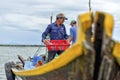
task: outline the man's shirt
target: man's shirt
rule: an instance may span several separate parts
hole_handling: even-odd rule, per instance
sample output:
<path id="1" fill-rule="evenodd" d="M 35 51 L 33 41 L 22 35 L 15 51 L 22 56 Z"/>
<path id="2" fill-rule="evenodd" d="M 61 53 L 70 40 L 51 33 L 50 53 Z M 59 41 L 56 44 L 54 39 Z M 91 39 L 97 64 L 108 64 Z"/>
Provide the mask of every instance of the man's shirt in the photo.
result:
<path id="1" fill-rule="evenodd" d="M 78 27 L 74 26 L 70 28 L 70 35 L 72 38 L 72 43 L 73 45 L 76 41 L 77 32 L 77 28 Z"/>
<path id="2" fill-rule="evenodd" d="M 66 33 L 66 29 L 64 25 L 65 24 L 62 24 L 58 27 L 56 23 L 51 23 L 53 24 L 49 24 L 45 31 L 46 32 L 43 32 L 42 36 L 42 40 L 46 39 L 46 37 L 49 33 L 50 37 L 50 39 L 53 40 L 63 40 L 68 38 L 68 35 Z"/>

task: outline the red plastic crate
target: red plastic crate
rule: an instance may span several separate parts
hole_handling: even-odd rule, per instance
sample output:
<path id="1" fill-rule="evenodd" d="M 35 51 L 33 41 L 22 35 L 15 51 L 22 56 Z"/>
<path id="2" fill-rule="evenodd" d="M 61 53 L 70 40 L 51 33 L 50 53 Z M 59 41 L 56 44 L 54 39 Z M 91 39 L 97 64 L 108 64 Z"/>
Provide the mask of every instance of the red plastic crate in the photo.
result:
<path id="1" fill-rule="evenodd" d="M 60 51 L 58 50 L 62 51 L 66 50 L 70 45 L 69 41 L 65 40 L 47 40 L 46 43 L 45 43 L 48 50 L 49 51 Z"/>

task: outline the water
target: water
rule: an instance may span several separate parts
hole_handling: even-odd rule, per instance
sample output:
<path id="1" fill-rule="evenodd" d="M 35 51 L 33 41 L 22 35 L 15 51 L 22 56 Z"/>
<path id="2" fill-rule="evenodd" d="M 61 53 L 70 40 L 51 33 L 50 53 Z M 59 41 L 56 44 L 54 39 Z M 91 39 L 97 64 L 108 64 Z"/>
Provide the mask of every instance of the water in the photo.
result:
<path id="1" fill-rule="evenodd" d="M 32 57 L 38 49 L 39 48 L 39 49 L 38 53 L 41 54 L 45 54 L 46 52 L 45 47 L 38 48 L 40 47 L 34 46 L 26 46 L 28 47 L 22 46 L 0 46 L 0 65 L 1 63 L 0 70 L 0 80 L 6 80 L 6 78 L 4 68 L 4 64 L 9 61 L 18 61 L 17 55 L 19 54 L 20 55 L 24 57 L 25 58 L 30 57 L 28 56 Z"/>

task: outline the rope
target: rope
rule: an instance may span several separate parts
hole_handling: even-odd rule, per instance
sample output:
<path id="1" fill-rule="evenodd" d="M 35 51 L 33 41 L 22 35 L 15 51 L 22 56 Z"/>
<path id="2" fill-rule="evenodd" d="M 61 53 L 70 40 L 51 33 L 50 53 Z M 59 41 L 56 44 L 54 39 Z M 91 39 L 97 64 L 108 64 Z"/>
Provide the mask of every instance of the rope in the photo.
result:
<path id="1" fill-rule="evenodd" d="M 37 56 L 39 53 L 39 49 L 40 51 L 41 47 L 38 47 L 37 51 L 35 52 L 34 56 Z"/>

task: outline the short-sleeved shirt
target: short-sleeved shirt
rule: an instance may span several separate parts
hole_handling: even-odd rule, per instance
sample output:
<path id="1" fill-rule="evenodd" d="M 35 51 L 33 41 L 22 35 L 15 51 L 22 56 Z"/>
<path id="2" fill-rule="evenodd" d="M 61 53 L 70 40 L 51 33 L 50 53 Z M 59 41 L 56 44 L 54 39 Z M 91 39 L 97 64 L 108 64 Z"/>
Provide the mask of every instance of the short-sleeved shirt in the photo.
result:
<path id="1" fill-rule="evenodd" d="M 76 41 L 77 29 L 77 28 L 78 27 L 74 26 L 70 28 L 70 35 L 72 38 L 72 43 L 73 45 Z"/>
<path id="2" fill-rule="evenodd" d="M 68 38 L 68 35 L 66 33 L 66 29 L 64 25 L 65 24 L 62 24 L 58 27 L 56 23 L 55 22 L 53 23 L 48 25 L 48 26 L 44 32 L 43 32 L 42 36 L 42 40 L 46 39 L 46 37 L 49 33 L 50 36 L 50 39 L 53 40 L 63 40 Z"/>

